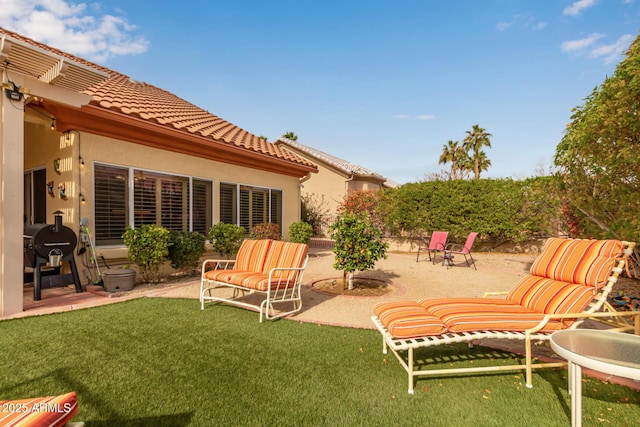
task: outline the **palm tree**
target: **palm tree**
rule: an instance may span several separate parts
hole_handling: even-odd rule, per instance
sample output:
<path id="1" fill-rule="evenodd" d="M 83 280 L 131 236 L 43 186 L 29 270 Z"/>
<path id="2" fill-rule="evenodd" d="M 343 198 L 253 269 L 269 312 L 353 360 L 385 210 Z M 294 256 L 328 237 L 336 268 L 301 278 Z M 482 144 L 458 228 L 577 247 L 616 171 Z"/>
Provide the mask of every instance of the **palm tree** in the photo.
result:
<path id="1" fill-rule="evenodd" d="M 297 141 L 298 137 L 297 136 L 294 132 L 290 131 L 287 131 L 286 133 L 281 136 L 292 141 Z"/>
<path id="2" fill-rule="evenodd" d="M 442 154 L 440 154 L 440 160 L 438 160 L 438 164 L 441 165 L 451 162 L 451 170 L 450 174 L 451 179 L 456 179 L 457 162 L 458 160 L 457 154 L 459 146 L 458 147 L 459 142 L 450 140 L 442 146 Z"/>
<path id="3" fill-rule="evenodd" d="M 481 167 L 481 160 L 483 161 L 486 168 L 490 165 L 490 161 L 486 157 L 485 153 L 483 159 L 479 156 L 484 146 L 491 148 L 490 137 L 493 136 L 477 124 L 474 124 L 471 131 L 466 131 L 467 135 L 464 139 L 464 145 L 466 152 L 473 152 L 472 161 L 473 159 L 473 164 L 474 178 L 479 180 L 482 169 Z"/>
<path id="4" fill-rule="evenodd" d="M 451 167 L 450 176 L 451 179 L 458 179 L 458 170 L 459 166 L 458 163 L 460 151 L 462 147 L 460 146 L 458 141 L 449 140 L 447 144 L 443 145 L 443 149 L 439 159 L 439 164 L 451 163 Z"/>
<path id="5" fill-rule="evenodd" d="M 482 150 L 478 153 L 477 159 L 478 165 L 478 169 L 479 173 L 483 171 L 487 171 L 488 169 L 491 165 L 491 160 L 486 157 L 486 153 Z"/>
<path id="6" fill-rule="evenodd" d="M 469 170 L 471 170 L 469 157 L 463 146 L 457 141 L 448 140 L 447 144 L 443 145 L 443 150 L 439 160 L 439 164 L 445 164 L 451 162 L 451 169 L 449 175 L 450 179 L 464 179 L 466 176 Z"/>

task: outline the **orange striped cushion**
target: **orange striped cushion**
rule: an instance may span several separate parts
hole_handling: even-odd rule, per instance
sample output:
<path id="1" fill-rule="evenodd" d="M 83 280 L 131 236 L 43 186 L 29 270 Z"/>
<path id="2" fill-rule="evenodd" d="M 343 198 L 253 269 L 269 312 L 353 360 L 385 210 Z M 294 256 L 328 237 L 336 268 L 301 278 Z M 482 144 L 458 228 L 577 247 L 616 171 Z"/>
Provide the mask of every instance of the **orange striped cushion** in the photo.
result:
<path id="1" fill-rule="evenodd" d="M 542 252 L 534 262 L 530 270 L 531 275 L 545 277 L 559 281 L 598 287 L 603 286 L 616 262 L 623 255 L 623 243 L 617 240 L 592 240 L 549 238 L 546 242 Z"/>
<path id="2" fill-rule="evenodd" d="M 227 283 L 233 283 L 238 284 L 243 276 L 243 275 L 248 274 L 255 274 L 257 273 L 247 271 L 231 270 L 211 270 L 204 273 L 204 278 L 208 280 L 217 281 Z"/>
<path id="3" fill-rule="evenodd" d="M 266 274 L 246 271 L 224 270 L 213 270 L 205 273 L 205 279 L 221 282 L 255 290 L 266 291 L 269 289 L 269 276 Z M 295 280 L 286 278 L 273 278 L 271 290 L 287 288 L 292 286 L 295 284 Z"/>
<path id="4" fill-rule="evenodd" d="M 518 282 L 505 298 L 512 302 L 541 313 L 552 314 L 560 314 L 582 312 L 594 298 L 597 291 L 593 287 L 576 284 L 562 282 L 538 276 L 527 275 Z"/>
<path id="5" fill-rule="evenodd" d="M 415 301 L 396 301 L 398 302 L 380 303 L 374 307 L 374 313 L 393 337 L 401 339 L 423 336 L 435 336 L 440 335 L 447 330 L 443 322 L 435 316 L 431 315 Z"/>
<path id="6" fill-rule="evenodd" d="M 273 241 L 271 245 L 262 269 L 256 270 L 268 275 L 271 269 L 276 268 L 301 268 L 308 252 L 308 247 L 306 244 L 294 243 L 279 241 Z M 288 280 L 296 278 L 296 271 L 275 272 L 274 277 L 283 278 Z"/>
<path id="7" fill-rule="evenodd" d="M 71 420 L 76 414 L 78 410 L 78 406 L 77 397 L 75 392 L 71 392 L 63 395 L 38 398 L 6 401 L 0 401 L 0 426 L 7 427 L 21 427 L 25 426 L 52 427 L 62 426 Z"/>
<path id="8" fill-rule="evenodd" d="M 497 299 L 473 298 L 456 298 L 452 299 L 423 300 L 420 305 L 426 307 L 429 313 L 440 318 L 447 327 L 450 332 L 495 331 L 503 331 L 522 332 L 537 325 L 544 317 L 543 313 L 538 313 L 511 302 Z M 563 325 L 559 322 L 550 322 L 543 331 L 548 332 L 562 329 Z"/>
<path id="9" fill-rule="evenodd" d="M 263 270 L 264 262 L 272 241 L 268 239 L 264 239 L 262 240 L 245 240 L 241 246 L 236 257 L 236 262 L 234 266 L 234 270 L 259 272 Z"/>

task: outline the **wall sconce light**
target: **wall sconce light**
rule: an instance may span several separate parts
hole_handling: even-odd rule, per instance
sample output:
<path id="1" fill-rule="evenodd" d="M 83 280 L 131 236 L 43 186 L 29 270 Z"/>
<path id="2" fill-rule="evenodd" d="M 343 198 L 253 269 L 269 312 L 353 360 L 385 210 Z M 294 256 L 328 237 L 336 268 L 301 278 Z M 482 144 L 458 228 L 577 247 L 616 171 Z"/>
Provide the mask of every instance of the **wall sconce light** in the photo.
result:
<path id="1" fill-rule="evenodd" d="M 80 167 L 84 167 L 85 163 L 83 157 L 81 156 L 79 156 L 79 159 Z"/>
<path id="2" fill-rule="evenodd" d="M 86 200 L 83 194 L 81 192 L 79 195 L 80 201 L 83 205 L 84 204 Z"/>
<path id="3" fill-rule="evenodd" d="M 53 130 L 55 130 L 55 119 L 53 116 L 51 119 L 51 125 L 50 129 Z"/>

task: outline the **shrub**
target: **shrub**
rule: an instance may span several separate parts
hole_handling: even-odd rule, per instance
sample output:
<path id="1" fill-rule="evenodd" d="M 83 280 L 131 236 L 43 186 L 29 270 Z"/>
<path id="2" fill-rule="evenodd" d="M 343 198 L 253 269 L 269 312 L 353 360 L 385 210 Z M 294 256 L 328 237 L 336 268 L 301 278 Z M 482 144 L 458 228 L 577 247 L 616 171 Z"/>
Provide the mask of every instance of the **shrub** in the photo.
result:
<path id="1" fill-rule="evenodd" d="M 197 270 L 201 256 L 205 253 L 205 236 L 198 232 L 180 231 L 170 231 L 170 245 L 168 249 L 168 256 L 174 269 L 186 271 L 192 274 Z"/>
<path id="2" fill-rule="evenodd" d="M 233 224 L 221 223 L 217 223 L 209 229 L 209 238 L 213 246 L 213 250 L 219 253 L 224 257 L 230 258 L 236 255 L 245 237 L 245 230 L 243 227 Z"/>
<path id="3" fill-rule="evenodd" d="M 255 225 L 251 233 L 251 238 L 257 240 L 262 239 L 266 239 L 281 240 L 280 228 L 278 224 L 270 223 L 261 223 Z"/>
<path id="4" fill-rule="evenodd" d="M 128 249 L 128 253 L 127 258 L 138 267 L 144 281 L 148 283 L 158 283 L 160 280 L 160 268 L 166 258 L 170 241 L 170 232 L 166 228 L 153 224 L 151 225 L 144 225 L 139 228 L 128 228 L 123 235 L 124 243 Z"/>
<path id="5" fill-rule="evenodd" d="M 316 236 L 324 237 L 323 229 L 328 226 L 332 217 L 330 210 L 327 206 L 324 195 L 318 196 L 312 193 L 310 194 L 301 196 L 301 220 L 311 225 L 313 229 L 313 235 Z"/>
<path id="6" fill-rule="evenodd" d="M 289 237 L 291 242 L 309 244 L 311 237 L 313 234 L 313 229 L 312 225 L 302 221 L 291 223 L 289 230 Z"/>

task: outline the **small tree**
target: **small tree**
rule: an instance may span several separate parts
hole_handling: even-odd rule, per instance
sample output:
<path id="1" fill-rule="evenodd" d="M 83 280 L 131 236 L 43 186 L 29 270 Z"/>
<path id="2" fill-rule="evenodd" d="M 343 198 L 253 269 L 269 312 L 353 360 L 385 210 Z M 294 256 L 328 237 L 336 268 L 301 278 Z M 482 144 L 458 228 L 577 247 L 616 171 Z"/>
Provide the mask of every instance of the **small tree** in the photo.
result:
<path id="1" fill-rule="evenodd" d="M 213 246 L 213 250 L 219 253 L 224 257 L 230 258 L 236 255 L 245 237 L 245 230 L 243 227 L 233 224 L 221 223 L 217 223 L 209 229 L 209 238 Z"/>
<path id="2" fill-rule="evenodd" d="M 349 278 L 348 289 L 353 289 L 353 278 L 355 271 L 364 271 L 372 268 L 379 259 L 387 257 L 386 252 L 388 245 L 383 239 L 382 231 L 372 222 L 368 213 L 343 212 L 335 223 L 331 225 L 331 238 L 336 242 L 333 250 L 335 257 L 334 268 L 343 271 L 343 287 L 345 289 L 347 274 Z"/>
<path id="3" fill-rule="evenodd" d="M 128 249 L 127 259 L 137 265 L 144 281 L 148 283 L 158 283 L 160 280 L 160 268 L 167 256 L 170 236 L 170 232 L 165 228 L 154 224 L 148 225 L 148 224 L 138 228 L 128 228 L 123 235 L 124 243 Z"/>

